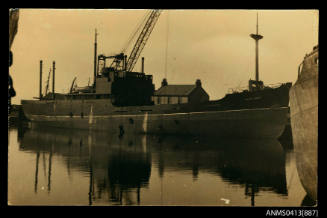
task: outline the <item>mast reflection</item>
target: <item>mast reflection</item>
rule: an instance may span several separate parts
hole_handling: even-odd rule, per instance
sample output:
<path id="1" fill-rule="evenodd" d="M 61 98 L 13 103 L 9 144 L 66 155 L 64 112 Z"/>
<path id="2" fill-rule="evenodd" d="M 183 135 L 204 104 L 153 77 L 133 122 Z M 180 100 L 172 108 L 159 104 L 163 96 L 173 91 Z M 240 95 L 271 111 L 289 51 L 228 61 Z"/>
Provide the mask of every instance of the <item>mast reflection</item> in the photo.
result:
<path id="1" fill-rule="evenodd" d="M 115 205 L 135 205 L 142 204 L 142 189 L 149 186 L 152 164 L 155 164 L 158 169 L 159 178 L 163 178 L 167 169 L 191 173 L 194 182 L 199 176 L 201 171 L 219 176 L 226 182 L 244 187 L 244 195 L 249 198 L 249 204 L 255 207 L 255 196 L 262 191 L 273 192 L 283 196 L 288 196 L 285 168 L 285 156 L 283 148 L 277 140 L 226 140 L 222 141 L 216 138 L 168 137 L 163 137 L 127 134 L 121 136 L 102 132 L 46 128 L 41 129 L 31 129 L 26 131 L 21 139 L 20 149 L 37 153 L 35 177 L 35 191 L 37 191 L 38 161 L 40 152 L 47 153 L 49 158 L 48 167 L 48 192 L 51 193 L 51 181 L 52 159 L 54 155 L 62 156 L 68 172 L 72 170 L 87 173 L 89 180 L 89 184 L 87 200 L 90 205 L 101 202 L 109 202 Z M 160 188 L 163 192 L 163 183 Z"/>
<path id="2" fill-rule="evenodd" d="M 107 134 L 103 132 L 66 130 L 52 128 L 42 129 L 31 129 L 26 131 L 20 145 L 20 150 L 32 151 L 38 154 L 37 158 L 35 178 L 35 190 L 37 190 L 39 153 L 44 152 L 49 154 L 48 185 L 48 192 L 51 193 L 51 180 L 52 160 L 53 154 L 64 157 L 68 171 L 75 170 L 82 172 L 87 172 L 89 176 L 89 186 L 88 199 L 89 205 L 93 205 L 94 201 L 108 201 L 118 205 L 123 204 L 132 205 L 141 203 L 141 189 L 148 186 L 151 170 L 151 154 L 146 144 L 146 140 L 140 136 L 128 135 L 120 136 Z"/>
<path id="3" fill-rule="evenodd" d="M 35 175 L 34 190 L 35 193 L 37 193 L 38 179 L 38 172 L 39 162 L 40 152 L 37 152 L 36 159 Z"/>
<path id="4" fill-rule="evenodd" d="M 245 196 L 251 198 L 251 206 L 255 206 L 255 196 L 261 191 L 267 191 L 274 192 L 282 196 L 288 196 L 286 177 L 285 164 L 285 155 L 282 145 L 276 140 L 226 140 L 222 141 L 216 138 L 207 138 L 171 137 L 153 139 L 151 143 L 152 152 L 158 155 L 152 154 L 152 158 L 157 162 L 159 174 L 162 176 L 166 169 L 174 170 L 191 171 L 195 181 L 200 171 L 219 175 L 225 181 L 232 184 L 238 184 L 245 187 Z"/>

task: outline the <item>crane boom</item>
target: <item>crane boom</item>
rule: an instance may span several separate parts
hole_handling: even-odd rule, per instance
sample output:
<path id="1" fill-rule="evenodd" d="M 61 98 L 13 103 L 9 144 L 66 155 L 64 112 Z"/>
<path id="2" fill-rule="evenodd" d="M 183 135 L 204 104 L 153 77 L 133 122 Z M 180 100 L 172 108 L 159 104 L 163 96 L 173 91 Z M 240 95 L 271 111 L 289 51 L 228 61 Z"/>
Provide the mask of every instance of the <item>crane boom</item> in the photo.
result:
<path id="1" fill-rule="evenodd" d="M 74 85 L 77 78 L 78 77 L 74 77 L 74 78 L 71 85 L 70 89 L 70 93 L 69 91 L 70 95 L 73 91 Z"/>
<path id="2" fill-rule="evenodd" d="M 51 68 L 50 68 L 47 81 L 46 84 L 45 93 L 45 97 L 48 93 L 49 87 L 49 82 L 50 78 Z"/>
<path id="3" fill-rule="evenodd" d="M 126 66 L 126 71 L 132 71 L 149 37 L 156 23 L 161 12 L 160 10 L 153 10 L 150 15 L 144 27 L 137 40 L 136 44 L 135 44 L 131 53 L 128 59 Z"/>

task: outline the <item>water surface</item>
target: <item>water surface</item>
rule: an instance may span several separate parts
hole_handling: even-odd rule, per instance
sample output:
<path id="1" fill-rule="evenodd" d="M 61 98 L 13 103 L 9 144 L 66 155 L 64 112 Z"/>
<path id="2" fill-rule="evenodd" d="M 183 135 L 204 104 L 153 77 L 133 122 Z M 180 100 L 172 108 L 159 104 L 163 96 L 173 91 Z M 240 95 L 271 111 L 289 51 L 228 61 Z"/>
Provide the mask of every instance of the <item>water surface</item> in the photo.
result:
<path id="1" fill-rule="evenodd" d="M 168 137 L 137 135 L 125 135 L 121 137 L 104 132 L 82 131 L 50 128 L 36 129 L 27 129 L 11 127 L 8 133 L 8 204 L 13 205 L 178 205 L 201 206 L 301 206 L 306 194 L 298 178 L 295 162 L 295 155 L 292 149 L 284 149 L 280 142 L 276 140 L 221 140 L 216 138 Z"/>

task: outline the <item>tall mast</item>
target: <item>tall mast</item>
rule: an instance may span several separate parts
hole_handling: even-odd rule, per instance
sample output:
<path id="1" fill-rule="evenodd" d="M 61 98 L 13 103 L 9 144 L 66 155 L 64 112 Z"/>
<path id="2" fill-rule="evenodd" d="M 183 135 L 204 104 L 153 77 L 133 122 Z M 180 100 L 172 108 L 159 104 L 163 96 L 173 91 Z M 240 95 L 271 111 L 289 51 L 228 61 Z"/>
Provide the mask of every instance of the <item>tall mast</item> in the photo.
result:
<path id="1" fill-rule="evenodd" d="M 55 99 L 55 68 L 56 70 L 55 65 L 55 61 L 53 61 L 53 69 L 52 70 L 53 74 L 52 87 L 53 99 Z"/>
<path id="2" fill-rule="evenodd" d="M 96 83 L 97 69 L 97 34 L 98 36 L 97 31 L 97 29 L 95 29 L 95 36 L 94 51 L 94 88 Z"/>
<path id="3" fill-rule="evenodd" d="M 259 40 L 263 38 L 263 36 L 261 35 L 259 35 L 258 30 L 258 12 L 257 15 L 257 19 L 256 30 L 256 34 L 250 34 L 251 38 L 253 38 L 255 41 L 255 67 L 256 77 L 256 81 L 259 81 L 259 59 L 258 55 L 259 51 L 258 44 Z"/>
<path id="4" fill-rule="evenodd" d="M 258 36 L 258 14 L 257 12 L 257 18 L 256 29 L 256 33 Z"/>
<path id="5" fill-rule="evenodd" d="M 43 62 L 44 61 L 40 60 L 40 73 L 39 88 L 39 98 L 41 101 L 42 97 L 42 70 Z"/>

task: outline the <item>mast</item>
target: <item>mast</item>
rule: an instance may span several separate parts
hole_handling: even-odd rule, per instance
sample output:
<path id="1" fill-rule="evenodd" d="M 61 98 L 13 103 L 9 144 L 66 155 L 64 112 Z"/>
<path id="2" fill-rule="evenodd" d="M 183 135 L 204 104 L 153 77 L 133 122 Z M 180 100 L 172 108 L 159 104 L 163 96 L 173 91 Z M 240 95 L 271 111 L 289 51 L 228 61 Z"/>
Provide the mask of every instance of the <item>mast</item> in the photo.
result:
<path id="1" fill-rule="evenodd" d="M 43 62 L 44 61 L 40 60 L 40 72 L 39 87 L 39 98 L 41 101 L 42 97 L 42 70 Z"/>
<path id="2" fill-rule="evenodd" d="M 258 43 L 261 38 L 262 40 L 263 36 L 261 35 L 259 35 L 258 30 L 258 12 L 257 15 L 257 19 L 256 30 L 256 34 L 250 34 L 251 38 L 253 38 L 255 41 L 255 69 L 256 75 L 255 73 L 257 83 L 259 80 L 259 58 L 258 56 L 259 50 L 258 46 L 259 47 Z"/>
<path id="3" fill-rule="evenodd" d="M 94 51 L 94 88 L 96 84 L 97 68 L 97 34 L 98 36 L 97 31 L 97 29 L 95 29 L 95 36 Z"/>
<path id="4" fill-rule="evenodd" d="M 55 99 L 55 68 L 56 70 L 55 65 L 55 61 L 53 61 L 53 69 L 52 70 L 53 74 L 52 87 L 53 99 Z"/>

